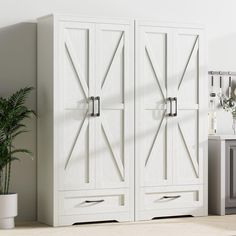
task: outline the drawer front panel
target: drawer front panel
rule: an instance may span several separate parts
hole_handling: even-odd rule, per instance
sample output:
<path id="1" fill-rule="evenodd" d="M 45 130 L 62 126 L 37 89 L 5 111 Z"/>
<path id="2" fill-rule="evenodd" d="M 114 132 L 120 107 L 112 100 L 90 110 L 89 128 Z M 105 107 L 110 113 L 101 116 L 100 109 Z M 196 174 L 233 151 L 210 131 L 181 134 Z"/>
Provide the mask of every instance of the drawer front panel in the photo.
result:
<path id="1" fill-rule="evenodd" d="M 141 199 L 142 203 L 141 206 L 142 210 L 166 209 L 185 208 L 197 207 L 201 207 L 203 204 L 203 187 L 201 186 L 180 186 L 176 187 L 168 187 L 156 188 L 146 189 L 148 188 L 143 189 L 142 197 Z"/>
<path id="2" fill-rule="evenodd" d="M 71 191 L 61 192 L 59 195 L 59 207 L 60 215 L 64 215 L 87 214 L 104 213 L 113 212 L 119 212 L 128 211 L 129 201 L 128 191 L 124 190 L 109 190 L 109 192 L 106 190 L 99 191 L 95 190 L 96 191 Z"/>

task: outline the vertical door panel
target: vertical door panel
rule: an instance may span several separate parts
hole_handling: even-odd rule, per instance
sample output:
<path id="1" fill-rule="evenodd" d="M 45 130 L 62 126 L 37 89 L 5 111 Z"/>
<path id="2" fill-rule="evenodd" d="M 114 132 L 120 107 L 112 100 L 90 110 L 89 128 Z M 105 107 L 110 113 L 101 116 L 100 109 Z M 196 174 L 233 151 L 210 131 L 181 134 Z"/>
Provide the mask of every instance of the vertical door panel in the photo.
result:
<path id="1" fill-rule="evenodd" d="M 171 64 L 169 51 L 167 50 L 171 42 L 170 40 L 171 36 L 170 31 L 164 28 L 141 26 L 137 28 L 136 37 L 137 42 L 136 53 L 136 68 L 136 138 L 136 161 L 138 162 L 137 169 L 137 183 L 142 186 L 156 186 L 170 184 L 171 182 L 171 150 L 168 148 L 172 141 L 170 124 L 168 118 L 167 97 L 168 97 L 167 91 L 171 91 L 167 78 L 170 74 Z"/>
<path id="2" fill-rule="evenodd" d="M 200 94 L 204 97 L 202 85 L 199 80 L 205 80 L 202 71 L 206 69 L 200 67 L 203 57 L 200 57 L 201 51 L 200 44 L 201 30 L 180 29 L 175 30 L 174 41 L 174 51 L 175 55 L 174 60 L 174 71 L 173 84 L 175 84 L 175 89 L 174 93 L 177 98 L 178 114 L 176 118 L 174 118 L 174 153 L 173 157 L 174 163 L 174 180 L 176 184 L 198 184 L 203 182 L 203 153 L 202 149 L 199 145 L 200 141 L 199 139 L 202 126 L 199 125 L 200 119 L 205 119 L 203 113 L 200 113 L 201 106 L 200 101 Z"/>
<path id="3" fill-rule="evenodd" d="M 95 118 L 96 122 L 96 187 L 106 188 L 127 187 L 129 184 L 129 180 L 133 165 L 133 142 L 134 138 L 133 123 L 134 116 L 133 115 L 133 79 L 132 38 L 130 27 L 125 25 L 101 24 L 96 25 L 96 73 L 96 96 L 100 96 L 101 109 L 101 113 L 99 117 Z"/>
<path id="4" fill-rule="evenodd" d="M 64 190 L 74 190 L 94 187 L 94 172 L 95 172 L 93 143 L 94 141 L 94 126 L 93 121 L 90 116 L 91 110 L 90 105 L 90 94 L 93 94 L 94 87 L 93 76 L 94 71 L 92 57 L 93 59 L 94 35 L 94 26 L 90 24 L 76 23 L 69 22 L 67 23 L 61 23 L 60 40 L 60 54 L 61 58 L 60 65 L 61 75 L 59 83 L 60 84 L 61 116 L 58 117 L 61 129 L 61 147 L 60 145 L 61 155 L 59 164 L 60 170 L 60 188 Z"/>

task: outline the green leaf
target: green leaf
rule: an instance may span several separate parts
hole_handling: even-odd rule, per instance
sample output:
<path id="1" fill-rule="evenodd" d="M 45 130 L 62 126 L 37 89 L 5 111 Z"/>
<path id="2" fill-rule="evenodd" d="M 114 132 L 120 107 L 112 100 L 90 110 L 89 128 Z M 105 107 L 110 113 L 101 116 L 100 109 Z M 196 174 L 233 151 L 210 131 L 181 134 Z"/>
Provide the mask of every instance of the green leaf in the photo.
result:
<path id="1" fill-rule="evenodd" d="M 33 155 L 32 152 L 26 149 L 16 149 L 12 151 L 11 150 L 11 154 L 20 153 L 26 153 L 30 155 Z"/>
<path id="2" fill-rule="evenodd" d="M 12 137 L 13 139 L 17 136 L 23 133 L 26 133 L 30 131 L 27 130 L 22 130 L 18 131 L 12 134 Z"/>
<path id="3" fill-rule="evenodd" d="M 31 92 L 34 88 L 32 87 L 26 87 L 22 89 L 21 89 L 13 94 L 9 99 L 9 103 L 15 108 L 16 108 L 23 105 L 25 102 L 26 98 L 30 91 Z"/>
<path id="4" fill-rule="evenodd" d="M 20 159 L 16 157 L 11 157 L 11 161 L 20 161 Z"/>

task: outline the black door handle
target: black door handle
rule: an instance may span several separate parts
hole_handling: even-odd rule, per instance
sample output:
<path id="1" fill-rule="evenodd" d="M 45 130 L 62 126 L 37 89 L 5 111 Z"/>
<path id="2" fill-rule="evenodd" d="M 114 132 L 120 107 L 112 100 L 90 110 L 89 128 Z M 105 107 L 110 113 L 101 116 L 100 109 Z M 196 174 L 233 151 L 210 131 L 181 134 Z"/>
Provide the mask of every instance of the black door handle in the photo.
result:
<path id="1" fill-rule="evenodd" d="M 96 99 L 95 100 L 99 101 L 98 102 L 98 111 L 95 116 L 98 116 L 99 118 L 100 114 L 100 97 L 98 96 L 94 98 Z"/>
<path id="2" fill-rule="evenodd" d="M 175 97 L 174 96 L 173 101 L 175 101 L 175 114 L 174 112 L 173 116 L 177 116 L 177 112 L 178 108 L 177 105 L 178 107 L 177 102 L 177 97 Z"/>
<path id="3" fill-rule="evenodd" d="M 94 117 L 95 115 L 94 110 L 95 108 L 94 107 L 95 105 L 94 104 L 95 98 L 93 96 L 91 97 L 90 98 L 92 102 L 92 111 L 91 116 Z"/>
<path id="4" fill-rule="evenodd" d="M 104 199 L 100 199 L 102 200 L 85 200 L 85 203 L 99 203 L 104 202 Z"/>
<path id="5" fill-rule="evenodd" d="M 169 101 L 170 105 L 170 111 L 168 115 L 169 116 L 173 116 L 172 111 L 172 98 L 170 96 L 167 100 Z"/>

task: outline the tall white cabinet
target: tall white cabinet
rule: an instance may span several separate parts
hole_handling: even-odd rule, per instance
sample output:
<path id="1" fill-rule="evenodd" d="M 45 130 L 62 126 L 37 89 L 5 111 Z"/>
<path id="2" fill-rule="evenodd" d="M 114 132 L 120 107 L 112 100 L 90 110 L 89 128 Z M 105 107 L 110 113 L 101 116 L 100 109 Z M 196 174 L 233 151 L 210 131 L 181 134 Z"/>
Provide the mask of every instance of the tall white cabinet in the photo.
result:
<path id="1" fill-rule="evenodd" d="M 38 220 L 55 226 L 71 224 L 78 222 L 109 220 L 130 221 L 134 219 L 134 164 L 134 103 L 133 34 L 134 26 L 132 21 L 107 21 L 90 18 L 81 18 L 50 16 L 39 19 L 38 25 L 38 159 Z"/>
<path id="2" fill-rule="evenodd" d="M 38 220 L 45 223 L 56 226 L 84 222 L 113 220 L 122 221 L 144 220 L 162 216 L 183 215 L 207 215 L 207 187 L 206 183 L 207 155 L 207 83 L 204 41 L 204 30 L 198 27 L 186 26 L 129 20 L 116 20 L 51 15 L 38 19 L 38 164 Z"/>
<path id="3" fill-rule="evenodd" d="M 166 216 L 183 215 L 192 215 L 196 216 L 207 215 L 207 95 L 207 84 L 204 39 L 204 31 L 200 28 L 186 25 L 182 26 L 171 24 L 157 24 L 153 22 L 136 22 L 136 85 L 135 89 L 136 95 L 136 132 L 135 136 L 136 144 L 135 168 L 136 172 L 136 190 L 135 194 L 136 200 L 136 219 L 140 220 Z"/>

